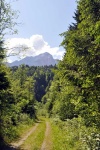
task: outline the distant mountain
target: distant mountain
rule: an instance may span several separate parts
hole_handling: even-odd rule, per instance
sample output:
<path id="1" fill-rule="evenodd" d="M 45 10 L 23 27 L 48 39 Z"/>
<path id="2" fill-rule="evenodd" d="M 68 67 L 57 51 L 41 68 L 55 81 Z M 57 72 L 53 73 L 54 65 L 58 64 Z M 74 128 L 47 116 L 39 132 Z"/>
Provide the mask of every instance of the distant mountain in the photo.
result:
<path id="1" fill-rule="evenodd" d="M 11 63 L 7 63 L 7 65 L 11 67 L 14 66 L 18 66 L 22 64 L 23 64 L 31 66 L 43 66 L 48 65 L 46 66 L 52 65 L 53 65 L 53 66 L 59 62 L 59 60 L 54 59 L 52 55 L 46 52 L 44 53 L 43 53 L 33 57 L 32 56 L 30 57 L 25 57 L 24 59 L 17 61 L 15 61 Z"/>

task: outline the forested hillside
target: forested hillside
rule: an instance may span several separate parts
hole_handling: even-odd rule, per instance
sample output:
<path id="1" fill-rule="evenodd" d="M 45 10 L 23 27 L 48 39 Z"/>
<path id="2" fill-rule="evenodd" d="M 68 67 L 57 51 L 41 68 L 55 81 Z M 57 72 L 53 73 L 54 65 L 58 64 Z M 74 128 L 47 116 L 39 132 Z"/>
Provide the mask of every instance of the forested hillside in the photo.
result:
<path id="1" fill-rule="evenodd" d="M 14 25 L 12 15 L 12 11 L 6 2 L 2 2 L 1 9 L 5 16 L 0 12 L 0 22 L 2 27 L 0 30 L 0 146 L 3 150 L 5 144 L 10 142 L 19 137 L 19 131 L 26 130 L 26 125 L 29 129 L 33 124 L 40 116 L 44 117 L 48 117 L 51 121 L 52 139 L 53 150 L 61 150 L 61 148 L 64 150 L 100 150 L 100 0 L 79 0 L 77 3 L 77 9 L 74 15 L 75 22 L 69 26 L 68 30 L 61 34 L 63 40 L 61 44 L 65 48 L 65 53 L 63 58 L 57 66 L 48 66 L 40 67 L 24 65 L 18 66 L 20 67 L 15 66 L 10 68 L 4 65 L 5 52 L 4 41 L 4 34 L 5 30 L 9 28 L 11 29 Z M 45 126 L 42 122 L 39 126 L 40 131 L 35 132 L 35 135 L 39 137 L 40 140 L 40 146 L 44 137 L 39 136 L 40 134 L 44 135 Z M 26 142 L 26 145 L 30 144 Z"/>

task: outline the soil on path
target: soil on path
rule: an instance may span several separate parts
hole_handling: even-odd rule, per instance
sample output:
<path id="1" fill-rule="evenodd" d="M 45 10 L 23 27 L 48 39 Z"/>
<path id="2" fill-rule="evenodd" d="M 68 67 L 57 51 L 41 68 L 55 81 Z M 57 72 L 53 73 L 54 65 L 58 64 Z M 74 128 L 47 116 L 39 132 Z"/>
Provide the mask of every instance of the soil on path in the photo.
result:
<path id="1" fill-rule="evenodd" d="M 24 142 L 36 129 L 38 125 L 38 122 L 25 136 L 17 142 L 16 143 L 12 143 L 11 146 L 11 147 L 16 149 L 20 147 Z"/>
<path id="2" fill-rule="evenodd" d="M 52 148 L 51 135 L 51 128 L 49 122 L 46 122 L 46 129 L 45 134 L 45 138 L 41 147 L 41 150 L 51 150 Z"/>

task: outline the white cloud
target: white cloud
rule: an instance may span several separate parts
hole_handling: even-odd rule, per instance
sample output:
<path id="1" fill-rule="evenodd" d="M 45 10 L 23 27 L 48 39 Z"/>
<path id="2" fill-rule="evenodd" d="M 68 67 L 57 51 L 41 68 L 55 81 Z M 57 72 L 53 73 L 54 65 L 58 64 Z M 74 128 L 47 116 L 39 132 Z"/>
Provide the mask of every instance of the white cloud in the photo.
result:
<path id="1" fill-rule="evenodd" d="M 64 50 L 60 50 L 60 48 L 58 47 L 52 47 L 44 40 L 42 35 L 32 35 L 29 39 L 21 38 L 14 38 L 6 40 L 6 45 L 8 49 L 7 52 L 8 57 L 9 55 L 8 60 L 10 62 L 20 59 L 19 58 L 21 59 L 27 56 L 35 56 L 42 53 L 47 52 L 51 54 L 55 59 L 62 59 L 63 53 L 64 55 Z M 17 55 L 15 56 L 10 56 L 12 55 Z"/>

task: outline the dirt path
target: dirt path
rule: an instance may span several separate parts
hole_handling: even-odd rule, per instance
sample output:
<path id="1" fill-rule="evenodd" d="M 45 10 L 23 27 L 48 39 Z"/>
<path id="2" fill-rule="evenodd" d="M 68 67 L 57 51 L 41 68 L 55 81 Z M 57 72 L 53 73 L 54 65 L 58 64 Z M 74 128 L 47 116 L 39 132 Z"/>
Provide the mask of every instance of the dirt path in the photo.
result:
<path id="1" fill-rule="evenodd" d="M 28 137 L 35 131 L 38 125 L 38 122 L 25 136 L 17 142 L 15 143 L 10 144 L 12 145 L 12 148 L 19 148 Z"/>
<path id="2" fill-rule="evenodd" d="M 41 147 L 41 150 L 51 150 L 52 148 L 51 135 L 51 128 L 49 122 L 46 122 L 46 129 L 45 134 L 45 138 Z"/>

